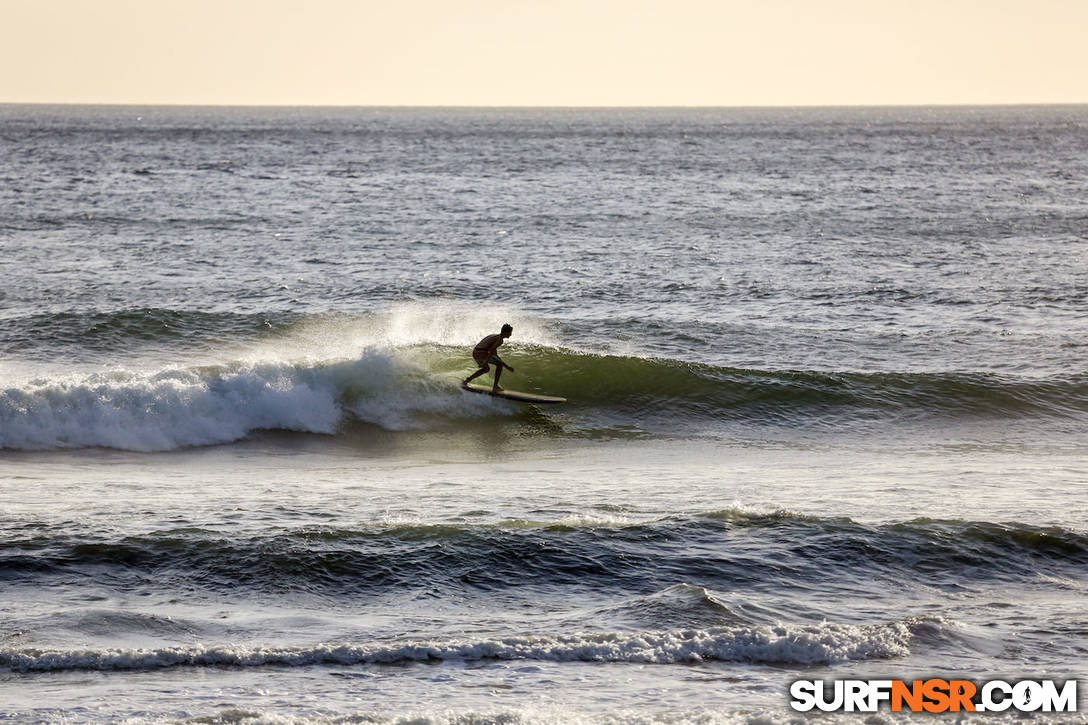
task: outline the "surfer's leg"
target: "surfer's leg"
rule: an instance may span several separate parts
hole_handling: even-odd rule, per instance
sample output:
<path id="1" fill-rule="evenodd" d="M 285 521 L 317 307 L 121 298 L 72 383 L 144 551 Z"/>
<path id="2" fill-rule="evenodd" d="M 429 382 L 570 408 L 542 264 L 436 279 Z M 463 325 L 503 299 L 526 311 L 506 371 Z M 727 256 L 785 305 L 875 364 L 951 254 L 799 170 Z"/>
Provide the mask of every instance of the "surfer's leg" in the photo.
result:
<path id="1" fill-rule="evenodd" d="M 503 369 L 501 364 L 496 364 L 495 367 L 493 388 L 493 392 L 502 392 L 503 390 L 499 385 L 499 380 Z"/>
<path id="2" fill-rule="evenodd" d="M 463 381 L 463 384 L 466 384 L 489 371 L 489 367 L 487 363 L 479 363 L 479 369 L 472 374 Z"/>

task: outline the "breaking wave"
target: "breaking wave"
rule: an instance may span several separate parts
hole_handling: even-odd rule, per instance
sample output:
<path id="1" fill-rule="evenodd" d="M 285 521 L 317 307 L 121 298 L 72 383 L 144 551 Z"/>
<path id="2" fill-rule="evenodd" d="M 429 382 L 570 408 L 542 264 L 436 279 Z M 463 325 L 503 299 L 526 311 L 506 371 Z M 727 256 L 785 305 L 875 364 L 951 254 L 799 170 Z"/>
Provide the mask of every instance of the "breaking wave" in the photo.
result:
<path id="1" fill-rule="evenodd" d="M 461 392 L 457 380 L 472 368 L 462 348 L 438 345 L 416 345 L 390 349 L 368 348 L 352 360 L 275 362 L 248 361 L 150 371 L 126 370 L 30 379 L 0 392 L 0 449 L 42 449 L 97 447 L 150 451 L 229 443 L 265 429 L 336 435 L 361 422 L 390 430 L 429 429 L 493 416 L 517 416 L 531 409 Z M 1088 378 L 1024 380 L 979 374 L 877 374 L 750 370 L 683 363 L 671 360 L 595 355 L 541 346 L 518 348 L 518 389 L 563 394 L 571 401 L 564 409 L 566 431 L 575 434 L 637 423 L 652 431 L 720 423 L 831 428 L 925 419 L 1083 418 L 1088 412 Z"/>
<path id="2" fill-rule="evenodd" d="M 591 633 L 490 638 L 461 641 L 426 641 L 372 645 L 326 644 L 311 647 L 195 646 L 146 649 L 47 650 L 33 649 L 0 649 L 0 666 L 19 671 L 110 670 L 143 670 L 182 666 L 199 667 L 214 666 L 243 667 L 428 663 L 449 661 L 524 660 L 564 662 L 618 662 L 662 665 L 711 661 L 729 661 L 810 665 L 907 656 L 913 631 L 907 623 L 899 622 L 883 625 L 860 626 L 826 623 L 806 625 L 695 629 L 664 631 Z"/>

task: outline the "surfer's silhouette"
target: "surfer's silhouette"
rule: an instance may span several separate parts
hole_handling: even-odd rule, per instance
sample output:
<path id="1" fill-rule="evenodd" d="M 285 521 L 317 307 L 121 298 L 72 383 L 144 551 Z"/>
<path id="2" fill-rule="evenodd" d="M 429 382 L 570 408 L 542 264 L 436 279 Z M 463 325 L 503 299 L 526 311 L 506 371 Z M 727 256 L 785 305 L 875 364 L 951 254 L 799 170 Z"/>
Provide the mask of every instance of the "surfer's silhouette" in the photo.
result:
<path id="1" fill-rule="evenodd" d="M 480 368 L 464 380 L 462 384 L 466 385 L 472 380 L 488 372 L 490 365 L 495 365 L 494 374 L 494 380 L 492 392 L 497 393 L 504 391 L 499 385 L 501 373 L 504 367 L 514 373 L 513 368 L 505 363 L 497 354 L 498 347 L 502 345 L 503 341 L 512 335 L 513 329 L 511 325 L 503 324 L 500 333 L 488 335 L 479 342 L 473 350 L 472 357 Z"/>

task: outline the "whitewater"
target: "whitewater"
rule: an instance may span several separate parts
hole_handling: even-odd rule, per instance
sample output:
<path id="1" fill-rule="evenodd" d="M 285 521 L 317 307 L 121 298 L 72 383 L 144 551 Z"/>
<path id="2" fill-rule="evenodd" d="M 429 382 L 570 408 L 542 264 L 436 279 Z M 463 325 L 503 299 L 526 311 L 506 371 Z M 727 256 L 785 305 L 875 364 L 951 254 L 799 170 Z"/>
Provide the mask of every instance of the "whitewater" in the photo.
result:
<path id="1" fill-rule="evenodd" d="M 0 485 L 0 718 L 14 722 L 401 723 L 792 723 L 810 718 L 789 708 L 789 685 L 797 679 L 1085 679 L 1088 577 L 1088 342 L 1088 110 L 1082 107 L 795 109 L 311 109 L 0 106 Z M 564 406 L 536 407 L 462 392 L 474 344 L 510 322 L 503 386 L 568 398 Z M 825 722 L 1020 722 L 1014 714 L 925 718 L 887 712 L 819 716 Z M 1032 714 L 1031 722 L 1086 722 L 1082 713 Z"/>

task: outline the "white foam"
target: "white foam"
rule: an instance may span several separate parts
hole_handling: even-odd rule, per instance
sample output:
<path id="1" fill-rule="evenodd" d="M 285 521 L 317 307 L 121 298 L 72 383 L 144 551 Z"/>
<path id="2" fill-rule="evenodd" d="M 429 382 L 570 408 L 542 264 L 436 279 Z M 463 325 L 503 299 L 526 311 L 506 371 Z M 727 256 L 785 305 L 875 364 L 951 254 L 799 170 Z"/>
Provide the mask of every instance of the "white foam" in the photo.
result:
<path id="1" fill-rule="evenodd" d="M 405 303 L 364 315 L 311 318 L 278 335 L 246 348 L 219 349 L 212 360 L 202 359 L 200 366 L 172 369 L 92 371 L 77 367 L 10 368 L 20 374 L 5 377 L 11 388 L 0 391 L 0 449 L 44 449 L 100 446 L 145 452 L 233 442 L 258 429 L 279 429 L 331 434 L 347 419 L 354 418 L 396 431 L 426 426 L 428 416 L 464 417 L 512 413 L 515 407 L 483 396 L 465 396 L 448 380 L 423 373 L 429 357 L 449 355 L 418 346 L 459 346 L 465 348 L 465 375 L 473 369 L 468 351 L 479 339 L 509 322 L 515 326 L 516 344 L 553 345 L 548 325 L 511 306 L 432 301 Z"/>
<path id="2" fill-rule="evenodd" d="M 98 446 L 141 451 L 153 451 L 233 442 L 256 430 L 273 429 L 334 434 L 346 419 L 355 418 L 391 429 L 418 427 L 421 415 L 479 416 L 508 410 L 481 396 L 467 396 L 451 381 L 435 379 L 389 352 L 371 349 L 351 360 L 327 363 L 251 362 L 201 368 L 152 371 L 117 370 L 106 373 L 76 374 L 29 381 L 21 386 L 0 391 L 0 449 L 45 449 Z"/>
<path id="3" fill-rule="evenodd" d="M 575 528 L 622 528 L 645 523 L 628 516 L 617 514 L 583 512 L 579 514 L 572 514 L 548 523 L 549 526 L 554 525 L 565 526 Z"/>
<path id="4" fill-rule="evenodd" d="M 242 723 L 246 725 L 340 725 L 359 722 L 386 725 L 479 725 L 486 723 L 501 725 L 795 725 L 809 720 L 788 708 L 750 711 L 746 709 L 726 710 L 703 707 L 669 711 L 656 711 L 647 707 L 631 707 L 597 713 L 585 706 L 533 703 L 512 707 L 477 710 L 435 709 L 390 713 L 387 706 L 376 712 L 357 713 L 347 716 L 340 714 L 299 714 L 283 710 L 225 709 L 212 716 L 194 716 L 193 721 L 212 725 Z M 893 713 L 884 711 L 861 716 L 857 713 L 820 713 L 819 718 L 810 718 L 822 725 L 900 725 L 907 723 L 969 725 L 1021 725 L 1026 721 L 1020 713 Z M 1070 725 L 1088 723 L 1086 713 L 1033 713 L 1030 722 L 1034 725 Z M 121 720 L 122 725 L 138 725 L 163 722 L 165 718 L 141 716 Z M 56 720 L 46 719 L 42 722 L 69 723 L 69 718 L 61 714 Z"/>
<path id="5" fill-rule="evenodd" d="M 426 641 L 375 646 L 330 644 L 301 648 L 214 646 L 173 647 L 156 649 L 38 650 L 0 649 L 0 665 L 21 671 L 52 671 L 77 669 L 138 670 L 180 666 L 287 666 L 383 664 L 414 662 L 500 660 L 528 660 L 566 662 L 617 662 L 664 665 L 718 660 L 809 665 L 908 656 L 911 631 L 904 623 L 864 626 L 823 623 L 814 625 L 739 627 L 642 632 L 588 633 L 565 635 L 521 636 L 465 641 Z"/>
<path id="6" fill-rule="evenodd" d="M 277 710 L 228 709 L 221 711 L 213 718 L 205 716 L 196 721 L 213 725 L 235 723 L 250 725 L 340 725 L 359 722 L 386 725 L 610 725 L 797 725 L 796 713 L 791 711 L 773 712 L 720 711 L 707 708 L 663 712 L 645 708 L 623 708 L 605 712 L 593 712 L 591 708 L 535 703 L 514 707 L 477 710 L 433 709 L 391 713 L 384 707 L 380 712 L 358 713 L 346 717 L 339 714 L 298 714 Z M 855 725 L 858 721 L 856 715 L 822 714 L 820 721 L 824 725 Z M 160 718 L 138 718 L 121 720 L 122 725 L 136 725 L 162 722 Z M 892 725 L 892 721 L 871 715 L 866 721 L 870 725 Z M 931 716 L 926 725 L 941 721 Z"/>

